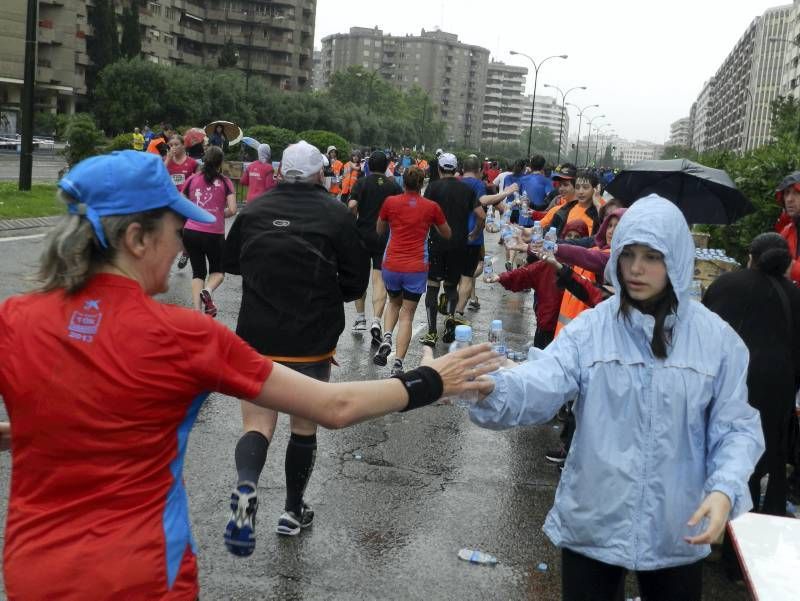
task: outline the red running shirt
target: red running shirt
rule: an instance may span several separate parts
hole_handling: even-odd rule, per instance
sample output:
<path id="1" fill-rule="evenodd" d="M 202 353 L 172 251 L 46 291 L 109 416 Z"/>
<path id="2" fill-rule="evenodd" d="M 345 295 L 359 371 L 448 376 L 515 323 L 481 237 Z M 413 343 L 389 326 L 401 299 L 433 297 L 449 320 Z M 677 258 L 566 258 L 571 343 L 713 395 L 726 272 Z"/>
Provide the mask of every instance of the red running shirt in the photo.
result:
<path id="1" fill-rule="evenodd" d="M 416 273 L 428 271 L 427 235 L 431 226 L 446 224 L 444 213 L 438 204 L 415 193 L 405 193 L 385 198 L 379 216 L 381 220 L 388 222 L 390 229 L 389 239 L 382 264 L 387 270 L 405 273 Z"/>
<path id="2" fill-rule="evenodd" d="M 274 171 L 271 164 L 258 161 L 249 164 L 245 170 L 240 181 L 243 186 L 248 186 L 247 201 L 248 202 L 268 191 L 275 187 L 277 183 L 274 177 Z"/>
<path id="3" fill-rule="evenodd" d="M 196 160 L 190 157 L 186 156 L 184 161 L 180 164 L 172 160 L 169 161 L 166 165 L 167 170 L 176 186 L 179 192 L 182 190 L 188 178 L 195 173 L 198 164 Z"/>
<path id="4" fill-rule="evenodd" d="M 197 566 L 182 472 L 189 431 L 204 400 L 213 390 L 244 399 L 256 398 L 273 365 L 225 327 L 198 312 L 159 303 L 148 297 L 133 279 L 100 273 L 80 292 L 69 297 L 60 291 L 17 296 L 0 305 L 0 387 L 13 427 L 11 487 L 4 552 L 4 576 L 8 600 L 94 601 L 103 599 L 194 600 L 198 597 Z"/>

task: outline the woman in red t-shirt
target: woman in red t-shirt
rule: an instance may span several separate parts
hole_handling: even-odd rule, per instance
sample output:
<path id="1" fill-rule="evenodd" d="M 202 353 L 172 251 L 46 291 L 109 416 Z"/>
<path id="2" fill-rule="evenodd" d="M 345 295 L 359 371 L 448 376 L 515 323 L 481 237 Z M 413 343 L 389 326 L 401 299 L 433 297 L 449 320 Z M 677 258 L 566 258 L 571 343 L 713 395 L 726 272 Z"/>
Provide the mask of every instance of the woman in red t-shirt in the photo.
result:
<path id="1" fill-rule="evenodd" d="M 429 230 L 433 226 L 444 239 L 451 238 L 451 231 L 440 205 L 421 196 L 420 191 L 425 178 L 425 171 L 413 165 L 405 171 L 403 177 L 406 193 L 399 195 L 387 197 L 382 206 L 376 228 L 379 235 L 384 235 L 389 228 L 391 233 L 382 264 L 382 274 L 389 301 L 384 320 L 384 338 L 372 361 L 377 365 L 385 366 L 392 347 L 392 331 L 399 321 L 396 356 L 392 369 L 392 375 L 404 373 L 403 362 L 411 338 L 413 317 L 419 300 L 426 289 L 428 269 L 427 249 L 426 242 Z"/>
<path id="2" fill-rule="evenodd" d="M 183 136 L 176 134 L 170 137 L 168 143 L 169 149 L 164 161 L 166 168 L 178 190 L 181 191 L 187 179 L 197 171 L 198 162 L 186 154 L 185 150 Z"/>
<path id="3" fill-rule="evenodd" d="M 269 144 L 260 144 L 258 148 L 258 160 L 248 165 L 243 174 L 240 183 L 248 188 L 246 200 L 248 202 L 267 192 L 276 186 L 275 174 L 271 162 L 271 150 Z"/>

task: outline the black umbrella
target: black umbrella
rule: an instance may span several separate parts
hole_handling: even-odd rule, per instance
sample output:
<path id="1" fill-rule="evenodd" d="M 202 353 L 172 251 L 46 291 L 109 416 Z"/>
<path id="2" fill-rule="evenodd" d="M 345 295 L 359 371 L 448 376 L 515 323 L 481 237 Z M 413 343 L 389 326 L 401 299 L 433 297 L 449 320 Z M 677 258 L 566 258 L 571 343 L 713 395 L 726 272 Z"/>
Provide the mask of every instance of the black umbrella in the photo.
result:
<path id="1" fill-rule="evenodd" d="M 708 167 L 685 159 L 655 160 L 643 161 L 626 170 L 621 171 L 607 187 L 607 191 L 613 196 L 622 200 L 627 207 L 640 198 L 652 193 L 668 199 L 677 205 L 689 224 L 730 224 L 755 210 L 749 200 L 738 190 L 730 177 L 725 171 Z"/>

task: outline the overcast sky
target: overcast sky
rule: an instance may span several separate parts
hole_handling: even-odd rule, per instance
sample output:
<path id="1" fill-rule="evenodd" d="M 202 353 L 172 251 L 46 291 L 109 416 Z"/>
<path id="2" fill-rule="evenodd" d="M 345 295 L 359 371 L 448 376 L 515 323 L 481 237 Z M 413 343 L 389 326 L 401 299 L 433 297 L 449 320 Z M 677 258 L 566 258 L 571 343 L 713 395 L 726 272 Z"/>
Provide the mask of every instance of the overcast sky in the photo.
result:
<path id="1" fill-rule="evenodd" d="M 538 61 L 550 55 L 568 54 L 568 60 L 551 59 L 540 68 L 537 94 L 552 92 L 541 87 L 544 82 L 566 89 L 581 84 L 589 89 L 573 91 L 566 99 L 581 106 L 600 104 L 600 109 L 588 110 L 586 116 L 605 114 L 595 125 L 608 120 L 621 137 L 663 143 L 668 137 L 670 123 L 687 115 L 705 80 L 712 76 L 754 18 L 768 8 L 782 4 L 773 0 L 562 0 L 544 3 L 533 0 L 511 0 L 490 2 L 471 0 L 402 0 L 398 2 L 342 2 L 338 0 L 317 0 L 315 48 L 326 35 L 347 32 L 351 26 L 378 27 L 386 34 L 405 35 L 438 28 L 458 35 L 461 42 L 487 47 L 495 60 L 531 68 L 526 58 L 509 54 L 510 49 L 525 53 Z M 533 91 L 533 69 L 528 76 L 528 93 Z M 574 133 L 578 118 L 571 118 Z"/>

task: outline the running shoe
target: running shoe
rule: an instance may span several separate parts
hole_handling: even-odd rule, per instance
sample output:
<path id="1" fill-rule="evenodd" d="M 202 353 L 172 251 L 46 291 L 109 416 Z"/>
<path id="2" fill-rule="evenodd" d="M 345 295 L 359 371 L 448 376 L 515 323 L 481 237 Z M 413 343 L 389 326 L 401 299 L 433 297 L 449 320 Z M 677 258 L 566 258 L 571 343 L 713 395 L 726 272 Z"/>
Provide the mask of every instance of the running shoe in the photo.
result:
<path id="1" fill-rule="evenodd" d="M 382 342 L 382 330 L 380 322 L 378 320 L 374 320 L 370 328 L 370 333 L 372 340 L 372 344 L 376 345 L 380 345 Z"/>
<path id="2" fill-rule="evenodd" d="M 470 322 L 463 318 L 463 316 L 455 315 L 450 315 L 445 321 L 444 327 L 445 327 L 442 337 L 442 342 L 449 344 L 455 340 L 455 330 L 458 325 L 470 325 Z"/>
<path id="3" fill-rule="evenodd" d="M 277 534 L 288 536 L 295 536 L 299 534 L 301 530 L 312 525 L 314 517 L 314 512 L 307 504 L 303 503 L 300 515 L 292 511 L 286 511 L 280 516 L 276 530 Z"/>
<path id="4" fill-rule="evenodd" d="M 404 372 L 403 362 L 396 358 L 391 369 L 391 377 L 402 375 Z"/>
<path id="5" fill-rule="evenodd" d="M 438 341 L 438 335 L 435 333 L 429 332 L 419 339 L 419 342 L 423 345 L 433 348 L 435 347 Z"/>
<path id="6" fill-rule="evenodd" d="M 480 309 L 480 304 L 477 298 L 472 298 L 468 301 L 467 305 L 467 309 L 469 310 L 476 311 Z"/>
<path id="7" fill-rule="evenodd" d="M 177 265 L 178 269 L 184 269 L 189 261 L 189 257 L 187 253 L 182 253 L 178 261 Z"/>
<path id="8" fill-rule="evenodd" d="M 442 292 L 439 296 L 438 301 L 438 312 L 443 315 L 447 315 L 447 309 L 448 301 L 446 293 Z"/>
<path id="9" fill-rule="evenodd" d="M 376 353 L 373 357 L 373 364 L 380 366 L 385 366 L 387 363 L 387 358 L 391 352 L 392 346 L 390 340 L 384 340 L 380 345 Z"/>
<path id="10" fill-rule="evenodd" d="M 545 459 L 548 461 L 559 465 L 564 464 L 567 456 L 566 450 L 562 447 L 558 448 L 560 449 L 548 451 L 545 454 Z"/>
<path id="11" fill-rule="evenodd" d="M 212 317 L 216 317 L 218 310 L 212 298 L 211 293 L 207 289 L 203 289 L 200 293 L 200 299 L 203 306 L 204 313 Z"/>
<path id="12" fill-rule="evenodd" d="M 361 334 L 367 330 L 366 319 L 362 318 L 357 318 L 354 323 L 351 330 L 353 334 Z"/>
<path id="13" fill-rule="evenodd" d="M 253 553 L 255 546 L 255 525 L 258 502 L 255 484 L 251 482 L 241 482 L 232 493 L 230 502 L 231 516 L 225 528 L 224 539 L 225 545 L 229 552 L 238 556 L 248 556 Z"/>

